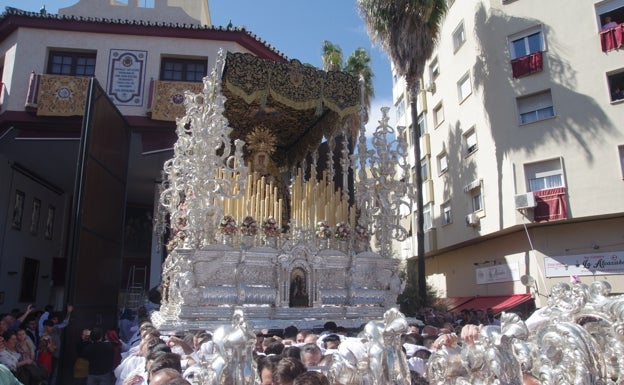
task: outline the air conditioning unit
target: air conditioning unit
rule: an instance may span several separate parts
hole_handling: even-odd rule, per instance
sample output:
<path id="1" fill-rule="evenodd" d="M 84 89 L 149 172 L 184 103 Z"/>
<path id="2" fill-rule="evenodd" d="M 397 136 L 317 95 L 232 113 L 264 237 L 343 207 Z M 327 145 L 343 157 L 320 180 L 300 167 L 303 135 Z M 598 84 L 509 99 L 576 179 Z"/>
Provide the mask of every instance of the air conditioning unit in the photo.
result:
<path id="1" fill-rule="evenodd" d="M 471 213 L 466 216 L 466 225 L 469 226 L 475 227 L 479 225 L 480 220 L 479 216 L 475 213 Z"/>
<path id="2" fill-rule="evenodd" d="M 536 207 L 537 204 L 533 192 L 529 192 L 521 194 L 515 195 L 515 208 L 518 210 L 532 208 Z"/>

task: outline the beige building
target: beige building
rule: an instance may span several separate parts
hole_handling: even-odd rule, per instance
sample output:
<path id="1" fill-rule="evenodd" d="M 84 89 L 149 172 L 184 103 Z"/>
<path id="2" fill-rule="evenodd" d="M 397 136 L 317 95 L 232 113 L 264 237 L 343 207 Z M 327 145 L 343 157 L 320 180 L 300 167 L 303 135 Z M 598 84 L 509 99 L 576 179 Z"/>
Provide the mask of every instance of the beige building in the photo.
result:
<path id="1" fill-rule="evenodd" d="M 465 297 L 454 305 L 477 295 L 483 299 L 459 307 L 494 306 L 501 310 L 534 297 L 537 308 L 543 306 L 553 285 L 576 276 L 584 283 L 606 279 L 617 293 L 624 292 L 624 96 L 624 55 L 622 48 L 624 1 L 463 0 L 451 2 L 441 30 L 439 43 L 425 70 L 418 108 L 422 159 L 427 280 L 437 289 L 439 297 Z M 410 126 L 410 111 L 404 81 L 395 77 L 394 94 L 398 125 Z M 402 245 L 402 258 L 415 256 L 415 235 Z M 603 30 L 607 15 L 617 23 Z"/>

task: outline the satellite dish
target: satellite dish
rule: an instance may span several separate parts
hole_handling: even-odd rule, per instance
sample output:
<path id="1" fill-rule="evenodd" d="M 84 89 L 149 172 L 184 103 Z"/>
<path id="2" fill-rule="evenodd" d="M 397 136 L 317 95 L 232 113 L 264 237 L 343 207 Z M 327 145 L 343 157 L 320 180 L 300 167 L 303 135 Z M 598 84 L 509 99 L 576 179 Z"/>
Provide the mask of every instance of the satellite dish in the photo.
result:
<path id="1" fill-rule="evenodd" d="M 521 283 L 525 286 L 529 287 L 534 285 L 535 281 L 535 280 L 532 276 L 528 275 L 522 275 L 520 278 Z"/>

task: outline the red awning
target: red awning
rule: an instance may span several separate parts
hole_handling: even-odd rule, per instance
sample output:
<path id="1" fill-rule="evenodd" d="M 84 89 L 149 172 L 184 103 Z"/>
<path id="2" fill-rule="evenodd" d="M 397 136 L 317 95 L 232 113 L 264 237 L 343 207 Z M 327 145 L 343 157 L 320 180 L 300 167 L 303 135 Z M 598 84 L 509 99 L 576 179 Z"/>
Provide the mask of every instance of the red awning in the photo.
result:
<path id="1" fill-rule="evenodd" d="M 531 294 L 513 294 L 515 295 L 501 296 L 482 296 L 474 297 L 470 300 L 451 310 L 454 312 L 458 312 L 464 309 L 481 309 L 485 310 L 491 307 L 494 311 L 494 313 L 499 313 L 513 308 L 531 299 Z"/>
<path id="2" fill-rule="evenodd" d="M 461 305 L 473 299 L 475 297 L 451 297 L 447 298 L 440 298 L 436 299 L 435 304 L 438 305 L 447 306 L 445 307 L 449 310 L 447 311 L 452 311 Z"/>

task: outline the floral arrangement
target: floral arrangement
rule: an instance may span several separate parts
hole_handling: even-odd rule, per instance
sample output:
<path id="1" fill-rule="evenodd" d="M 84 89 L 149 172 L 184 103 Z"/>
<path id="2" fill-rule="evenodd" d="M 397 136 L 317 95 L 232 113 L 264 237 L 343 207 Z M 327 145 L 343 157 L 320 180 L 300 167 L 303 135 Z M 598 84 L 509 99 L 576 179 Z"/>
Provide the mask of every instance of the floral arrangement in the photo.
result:
<path id="1" fill-rule="evenodd" d="M 181 213 L 177 218 L 177 220 L 173 220 L 170 239 L 166 246 L 168 251 L 171 251 L 176 248 L 183 246 L 186 235 L 187 221 L 186 214 L 187 207 L 185 201 L 182 201 L 178 206 L 178 212 Z"/>
<path id="2" fill-rule="evenodd" d="M 321 239 L 327 239 L 331 238 L 332 232 L 327 222 L 325 221 L 320 221 L 317 223 L 316 230 L 316 236 Z"/>
<path id="3" fill-rule="evenodd" d="M 367 227 L 363 226 L 359 224 L 356 224 L 355 230 L 355 234 L 354 235 L 356 240 L 361 241 L 369 241 L 370 237 Z"/>
<path id="4" fill-rule="evenodd" d="M 344 222 L 341 222 L 336 225 L 336 228 L 334 234 L 335 238 L 341 241 L 346 241 L 350 239 L 351 237 L 351 229 L 348 223 Z"/>
<path id="5" fill-rule="evenodd" d="M 258 230 L 258 226 L 257 222 L 254 218 L 250 216 L 246 216 L 243 220 L 241 224 L 240 229 L 242 235 L 250 236 L 254 236 L 256 235 Z"/>
<path id="6" fill-rule="evenodd" d="M 238 230 L 236 221 L 233 217 L 229 215 L 225 215 L 221 221 L 219 225 L 219 229 L 222 234 L 230 235 L 234 235 L 236 234 Z"/>
<path id="7" fill-rule="evenodd" d="M 183 246 L 186 235 L 184 231 L 180 230 L 174 234 L 174 235 L 167 244 L 166 246 L 168 251 L 171 251 L 176 248 L 181 247 Z"/>
<path id="8" fill-rule="evenodd" d="M 281 234 L 281 230 L 275 219 L 271 216 L 268 219 L 263 222 L 263 231 L 265 236 L 270 237 L 277 237 Z"/>

